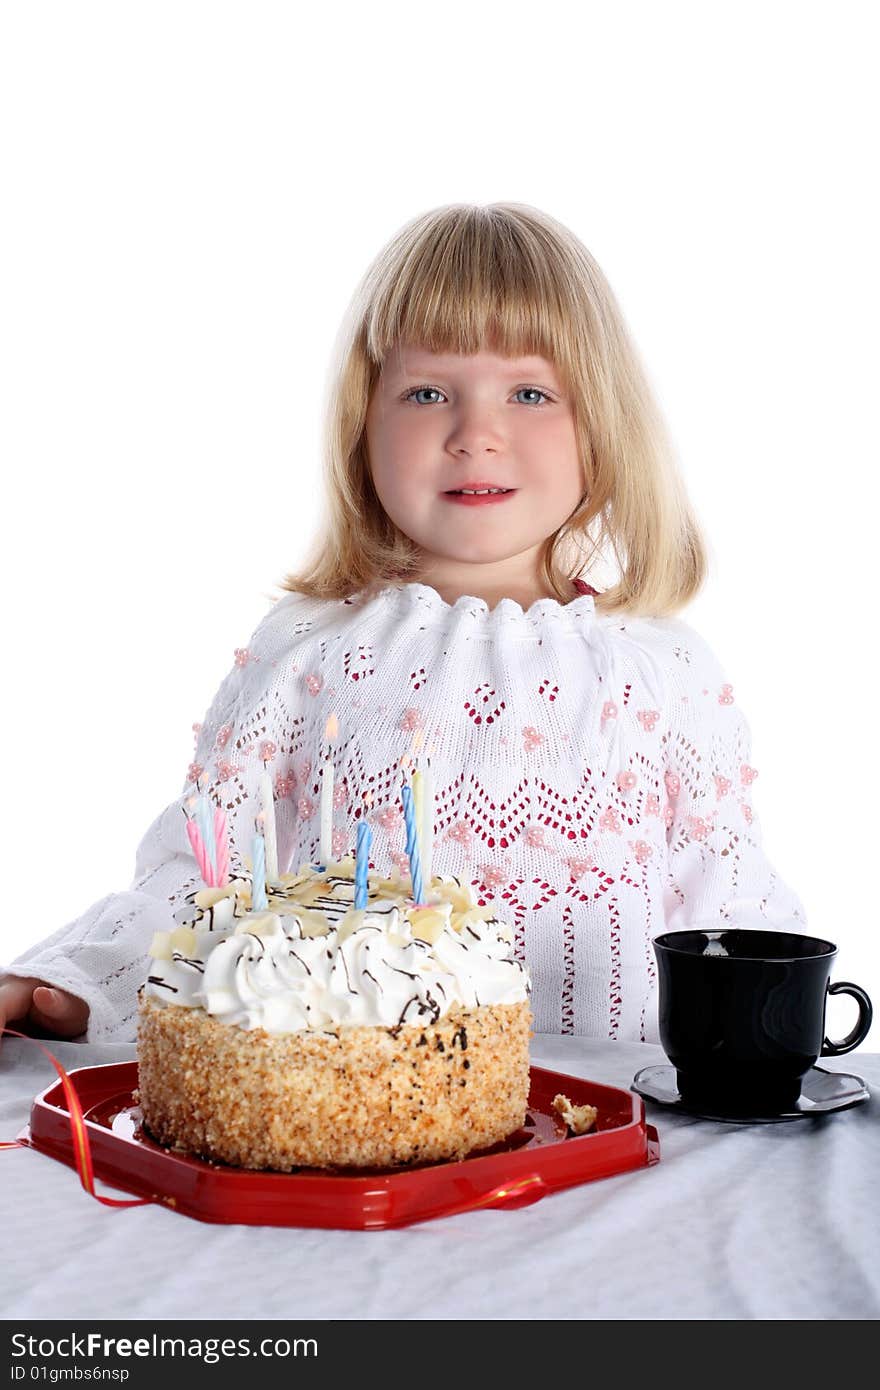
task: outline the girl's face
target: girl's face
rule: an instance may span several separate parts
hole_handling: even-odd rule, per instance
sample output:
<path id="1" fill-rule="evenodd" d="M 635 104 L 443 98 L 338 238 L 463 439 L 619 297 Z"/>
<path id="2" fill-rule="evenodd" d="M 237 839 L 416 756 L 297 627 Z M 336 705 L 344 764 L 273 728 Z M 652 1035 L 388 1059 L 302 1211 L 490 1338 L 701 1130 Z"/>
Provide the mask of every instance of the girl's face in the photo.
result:
<path id="1" fill-rule="evenodd" d="M 540 546 L 574 511 L 584 492 L 572 404 L 552 363 L 541 356 L 514 360 L 483 351 L 474 355 L 440 354 L 402 345 L 388 357 L 371 397 L 365 424 L 373 486 L 388 516 L 424 551 L 426 571 L 467 573 L 468 565 L 494 565 L 521 576 L 531 575 Z M 509 488 L 505 497 L 486 503 L 465 503 L 451 495 L 457 488 Z"/>

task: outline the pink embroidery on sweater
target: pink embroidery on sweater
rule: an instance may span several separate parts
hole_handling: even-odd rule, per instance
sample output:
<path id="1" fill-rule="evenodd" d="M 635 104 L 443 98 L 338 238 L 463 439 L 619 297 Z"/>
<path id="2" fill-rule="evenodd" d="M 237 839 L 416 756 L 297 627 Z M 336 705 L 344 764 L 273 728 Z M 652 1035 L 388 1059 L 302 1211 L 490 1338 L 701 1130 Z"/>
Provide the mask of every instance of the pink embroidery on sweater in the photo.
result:
<path id="1" fill-rule="evenodd" d="M 318 673 L 308 673 L 305 677 L 306 686 L 309 694 L 314 697 L 318 695 L 322 689 L 324 684 L 324 678 Z"/>
<path id="2" fill-rule="evenodd" d="M 403 730 L 411 732 L 423 728 L 423 719 L 421 711 L 416 707 L 406 708 L 398 726 Z"/>
<path id="3" fill-rule="evenodd" d="M 679 795 L 681 787 L 680 779 L 677 774 L 667 771 L 664 776 L 664 780 L 668 796 L 673 799 Z"/>
<path id="4" fill-rule="evenodd" d="M 522 731 L 526 751 L 532 751 L 543 744 L 544 740 L 544 735 L 540 733 L 532 726 L 525 726 Z"/>
<path id="5" fill-rule="evenodd" d="M 731 684 L 722 684 L 717 703 L 731 706 L 734 702 L 733 688 Z"/>
<path id="6" fill-rule="evenodd" d="M 295 786 L 295 778 L 293 772 L 291 771 L 286 775 L 279 773 L 276 778 L 275 783 L 275 794 L 278 799 L 286 799 L 292 796 Z"/>
<path id="7" fill-rule="evenodd" d="M 746 763 L 743 763 L 740 768 L 740 776 L 742 784 L 748 786 L 755 780 L 758 775 L 758 770 Z"/>
<path id="8" fill-rule="evenodd" d="M 218 729 L 215 739 L 215 749 L 222 749 L 226 747 L 232 732 L 232 724 L 226 723 Z"/>
<path id="9" fill-rule="evenodd" d="M 632 790 L 637 784 L 638 779 L 635 773 L 630 770 L 626 770 L 617 774 L 616 781 L 617 786 L 620 791 L 625 792 Z"/>
<path id="10" fill-rule="evenodd" d="M 497 865 L 484 865 L 479 868 L 480 881 L 485 888 L 492 894 L 507 883 L 509 875 L 505 868 Z"/>
<path id="11" fill-rule="evenodd" d="M 273 758 L 277 750 L 277 746 L 272 740 L 263 740 L 259 746 L 259 756 L 262 761 L 266 762 Z"/>
<path id="12" fill-rule="evenodd" d="M 446 838 L 452 839 L 469 850 L 472 841 L 473 831 L 470 825 L 466 821 L 458 820 L 449 829 L 446 834 Z"/>
<path id="13" fill-rule="evenodd" d="M 573 881 L 576 881 L 595 868 L 595 861 L 590 857 L 585 858 L 569 857 L 564 861 L 568 867 Z"/>
<path id="14" fill-rule="evenodd" d="M 651 710 L 638 710 L 636 716 L 646 733 L 653 732 L 654 728 L 659 717 L 659 711 L 653 709 Z"/>
<path id="15" fill-rule="evenodd" d="M 691 839 L 701 841 L 705 840 L 711 832 L 712 827 L 709 819 L 695 816 L 688 816 L 687 821 L 688 833 Z"/>

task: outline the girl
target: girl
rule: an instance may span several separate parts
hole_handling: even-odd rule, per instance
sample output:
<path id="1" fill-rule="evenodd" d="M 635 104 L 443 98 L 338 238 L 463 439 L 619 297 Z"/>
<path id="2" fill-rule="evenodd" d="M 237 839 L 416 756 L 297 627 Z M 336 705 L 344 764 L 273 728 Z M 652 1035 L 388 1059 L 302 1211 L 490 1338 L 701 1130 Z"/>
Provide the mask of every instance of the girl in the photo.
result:
<path id="1" fill-rule="evenodd" d="M 282 581 L 282 594 L 236 657 L 201 725 L 182 794 L 153 822 L 139 847 L 132 889 L 110 895 L 10 964 L 0 985 L 0 1025 L 28 1020 L 58 1035 L 130 1042 L 153 933 L 173 926 L 183 900 L 202 883 L 185 830 L 184 804 L 199 788 L 228 813 L 233 872 L 245 875 L 264 769 L 274 785 L 279 870 L 320 860 L 320 761 L 329 746 L 335 775 L 333 856 L 353 853 L 357 821 L 367 815 L 374 833 L 371 866 L 407 870 L 400 792 L 400 762 L 429 756 L 434 787 L 433 868 L 468 880 L 514 929 L 516 955 L 530 971 L 535 1031 L 657 1041 L 653 936 L 664 930 L 725 925 L 805 927 L 804 908 L 766 859 L 752 802 L 750 732 L 725 672 L 705 640 L 675 614 L 697 593 L 705 577 L 706 553 L 658 410 L 614 295 L 593 257 L 567 229 L 533 207 L 507 204 L 442 206 L 410 222 L 384 249 L 362 281 L 339 339 L 325 432 L 326 520 L 306 566 Z M 613 558 L 612 579 L 601 592 L 591 582 Z M 331 715 L 339 722 L 336 740 L 324 739 Z"/>

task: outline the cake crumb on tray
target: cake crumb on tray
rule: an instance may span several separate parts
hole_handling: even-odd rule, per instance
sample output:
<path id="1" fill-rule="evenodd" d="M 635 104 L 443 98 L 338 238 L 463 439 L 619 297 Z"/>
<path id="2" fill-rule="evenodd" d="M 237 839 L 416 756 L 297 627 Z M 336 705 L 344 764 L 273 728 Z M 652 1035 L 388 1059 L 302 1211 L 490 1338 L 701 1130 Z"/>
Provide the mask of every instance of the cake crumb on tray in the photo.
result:
<path id="1" fill-rule="evenodd" d="M 585 1133 L 594 1125 L 598 1115 L 597 1108 L 588 1104 L 577 1106 L 572 1103 L 568 1097 L 558 1093 L 553 1099 L 552 1106 L 560 1115 L 574 1135 L 579 1135 Z"/>

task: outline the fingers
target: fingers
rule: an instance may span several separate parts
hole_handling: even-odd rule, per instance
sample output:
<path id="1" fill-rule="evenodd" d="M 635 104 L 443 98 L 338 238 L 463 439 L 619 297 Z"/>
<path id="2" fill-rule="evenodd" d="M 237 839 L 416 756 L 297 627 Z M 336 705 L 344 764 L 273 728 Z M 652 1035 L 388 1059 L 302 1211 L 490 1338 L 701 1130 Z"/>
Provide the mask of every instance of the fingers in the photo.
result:
<path id="1" fill-rule="evenodd" d="M 56 987 L 41 985 L 34 988 L 29 1017 L 34 1023 L 60 1037 L 67 1038 L 76 1037 L 85 1030 L 88 1020 L 89 1008 L 85 1001 Z"/>
<path id="2" fill-rule="evenodd" d="M 0 1030 L 7 1026 L 21 1031 L 21 1024 L 26 1019 L 31 1002 L 34 986 L 39 982 L 32 978 L 5 976 L 0 982 Z M 2 1045 L 2 1034 L 0 1034 L 0 1045 Z"/>

